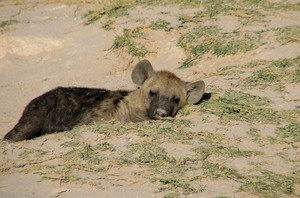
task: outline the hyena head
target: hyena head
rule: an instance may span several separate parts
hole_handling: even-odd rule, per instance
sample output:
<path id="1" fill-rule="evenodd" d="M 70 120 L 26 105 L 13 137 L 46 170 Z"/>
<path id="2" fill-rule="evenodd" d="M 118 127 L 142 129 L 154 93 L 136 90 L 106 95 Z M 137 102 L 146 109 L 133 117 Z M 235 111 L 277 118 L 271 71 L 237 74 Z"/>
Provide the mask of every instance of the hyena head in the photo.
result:
<path id="1" fill-rule="evenodd" d="M 185 82 L 180 79 L 174 74 L 170 72 L 166 71 L 154 71 L 154 70 L 151 64 L 148 60 L 142 60 L 137 64 L 133 70 L 132 75 L 132 79 L 139 89 L 139 96 L 143 104 L 144 108 L 146 108 L 147 116 L 151 119 L 158 119 L 169 116 L 174 117 L 179 109 L 188 103 L 190 104 L 194 104 L 198 103 L 204 94 L 205 86 L 204 82 L 201 80 L 193 83 Z"/>

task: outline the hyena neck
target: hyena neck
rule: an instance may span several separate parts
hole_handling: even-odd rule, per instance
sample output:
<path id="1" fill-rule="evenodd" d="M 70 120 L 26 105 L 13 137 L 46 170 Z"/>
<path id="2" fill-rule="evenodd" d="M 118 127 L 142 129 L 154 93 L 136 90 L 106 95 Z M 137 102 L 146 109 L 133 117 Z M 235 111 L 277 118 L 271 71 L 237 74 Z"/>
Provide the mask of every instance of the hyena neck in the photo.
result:
<path id="1" fill-rule="evenodd" d="M 145 107 L 143 107 L 143 104 L 140 100 L 139 102 L 140 96 L 140 90 L 137 90 L 130 92 L 129 95 L 124 98 L 119 104 L 118 108 L 116 112 L 115 118 L 120 121 L 129 122 L 138 122 L 146 120 L 149 120 Z"/>

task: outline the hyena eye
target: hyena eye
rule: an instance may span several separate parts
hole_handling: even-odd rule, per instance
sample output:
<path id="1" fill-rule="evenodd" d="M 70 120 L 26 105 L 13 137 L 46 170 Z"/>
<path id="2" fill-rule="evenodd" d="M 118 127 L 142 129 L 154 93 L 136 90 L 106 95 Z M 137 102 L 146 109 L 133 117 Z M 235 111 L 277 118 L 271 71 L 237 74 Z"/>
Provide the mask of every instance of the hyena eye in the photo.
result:
<path id="1" fill-rule="evenodd" d="M 158 95 L 157 92 L 150 90 L 149 93 L 149 95 L 153 97 Z"/>
<path id="2" fill-rule="evenodd" d="M 180 98 L 174 96 L 173 98 L 172 96 L 172 101 L 176 103 L 179 103 L 180 102 Z"/>

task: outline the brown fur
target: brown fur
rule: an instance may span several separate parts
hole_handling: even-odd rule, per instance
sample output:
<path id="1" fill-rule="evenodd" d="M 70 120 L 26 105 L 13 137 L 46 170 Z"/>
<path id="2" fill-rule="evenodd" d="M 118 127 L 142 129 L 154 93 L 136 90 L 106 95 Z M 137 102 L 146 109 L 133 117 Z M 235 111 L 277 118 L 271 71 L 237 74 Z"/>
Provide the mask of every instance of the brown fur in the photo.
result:
<path id="1" fill-rule="evenodd" d="M 200 81 L 193 83 L 188 83 L 181 80 L 173 73 L 166 71 L 154 71 L 149 61 L 143 60 L 136 65 L 132 73 L 132 79 L 138 88 L 133 91 L 127 91 L 123 90 L 113 91 L 102 89 L 76 88 L 64 88 L 60 87 L 52 90 L 32 100 L 25 109 L 22 116 L 19 121 L 13 129 L 5 135 L 4 139 L 14 141 L 29 139 L 45 134 L 69 130 L 75 126 L 97 121 L 102 120 L 116 120 L 126 122 L 136 122 L 153 119 L 158 119 L 168 116 L 174 117 L 179 109 L 188 103 L 194 104 L 200 101 L 203 95 L 205 86 L 204 82 Z"/>

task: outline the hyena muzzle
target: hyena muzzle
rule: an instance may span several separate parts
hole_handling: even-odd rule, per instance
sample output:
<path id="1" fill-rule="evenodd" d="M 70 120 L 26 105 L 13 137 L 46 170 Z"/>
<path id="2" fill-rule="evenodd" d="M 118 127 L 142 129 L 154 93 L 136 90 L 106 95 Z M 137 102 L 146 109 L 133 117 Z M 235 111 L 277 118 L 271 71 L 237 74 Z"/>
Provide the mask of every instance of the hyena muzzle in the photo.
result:
<path id="1" fill-rule="evenodd" d="M 19 121 L 12 130 L 7 133 L 4 138 L 5 140 L 18 141 L 34 138 L 46 134 L 69 130 L 76 126 L 102 120 L 117 120 L 127 122 L 136 122 L 145 120 L 156 119 L 169 116 L 174 117 L 179 109 L 188 103 L 195 104 L 199 102 L 204 93 L 205 85 L 202 80 L 192 83 L 182 81 L 172 73 L 167 71 L 154 71 L 151 64 L 148 60 L 141 60 L 135 67 L 132 72 L 132 81 L 137 85 L 137 89 L 133 91 L 120 90 L 112 91 L 104 89 L 61 87 L 55 88 L 32 100 L 26 107 Z"/>

